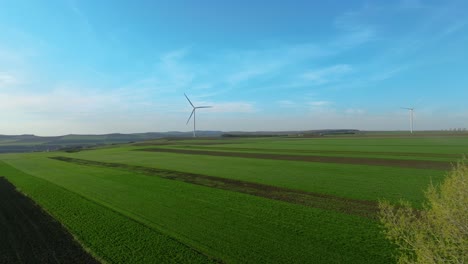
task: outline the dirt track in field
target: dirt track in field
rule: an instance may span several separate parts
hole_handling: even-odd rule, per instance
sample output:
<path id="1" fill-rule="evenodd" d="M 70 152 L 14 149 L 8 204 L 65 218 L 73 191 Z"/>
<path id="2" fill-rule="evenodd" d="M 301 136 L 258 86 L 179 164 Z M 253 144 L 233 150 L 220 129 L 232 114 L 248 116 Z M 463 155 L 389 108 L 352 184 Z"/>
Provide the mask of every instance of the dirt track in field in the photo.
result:
<path id="1" fill-rule="evenodd" d="M 116 163 L 102 162 L 64 157 L 50 157 L 53 159 L 82 165 L 118 168 L 141 173 L 151 176 L 155 176 L 167 179 L 180 181 L 192 184 L 247 194 L 275 200 L 277 200 L 310 207 L 333 211 L 375 219 L 378 207 L 376 202 L 337 197 L 332 195 L 313 193 L 308 192 L 250 182 L 197 174 L 168 170 L 139 166 Z"/>
<path id="2" fill-rule="evenodd" d="M 436 161 L 414 160 L 387 159 L 379 158 L 344 157 L 316 156 L 284 155 L 286 154 L 256 153 L 232 152 L 201 150 L 175 149 L 151 148 L 147 148 L 145 149 L 139 149 L 138 151 L 160 152 L 182 154 L 206 155 L 213 156 L 236 157 L 247 158 L 280 160 L 293 161 L 316 162 L 325 163 L 335 163 L 359 165 L 385 166 L 424 169 L 449 170 L 452 166 L 450 162 Z"/>
<path id="3" fill-rule="evenodd" d="M 13 185 L 4 178 L 0 176 L 0 263 L 100 263 L 82 249 L 65 228 L 37 205 L 30 199 L 17 191 Z"/>

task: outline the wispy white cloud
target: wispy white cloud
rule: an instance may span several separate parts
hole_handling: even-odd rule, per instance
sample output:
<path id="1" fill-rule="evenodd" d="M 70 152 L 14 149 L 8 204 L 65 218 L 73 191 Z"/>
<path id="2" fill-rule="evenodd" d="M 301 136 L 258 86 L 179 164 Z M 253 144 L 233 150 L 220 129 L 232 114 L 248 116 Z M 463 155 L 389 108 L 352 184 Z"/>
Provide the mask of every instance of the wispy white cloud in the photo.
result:
<path id="1" fill-rule="evenodd" d="M 269 64 L 265 65 L 255 65 L 255 68 L 249 68 L 238 71 L 227 76 L 226 80 L 229 85 L 236 85 L 242 82 L 244 82 L 250 80 L 254 78 L 271 72 L 278 68 L 278 64 Z"/>
<path id="2" fill-rule="evenodd" d="M 366 111 L 362 109 L 356 108 L 349 108 L 345 110 L 345 113 L 351 115 L 362 115 L 366 113 Z"/>
<path id="3" fill-rule="evenodd" d="M 304 87 L 311 84 L 324 84 L 335 80 L 352 71 L 351 65 L 341 64 L 314 70 L 303 73 L 301 78 L 297 78 L 303 70 L 303 65 L 319 59 L 326 59 L 370 41 L 376 35 L 373 26 L 360 21 L 356 18 L 357 14 L 350 12 L 336 19 L 335 24 L 337 31 L 337 36 L 326 42 L 313 42 L 282 44 L 275 47 L 263 47 L 258 49 L 225 51 L 217 54 L 197 54 L 205 57 L 203 61 L 203 66 L 191 64 L 190 60 L 185 58 L 195 51 L 191 48 L 184 48 L 172 51 L 162 55 L 154 70 L 141 78 L 138 84 L 144 83 L 153 86 L 155 90 L 176 91 L 194 91 L 206 88 L 203 94 L 207 96 L 215 96 L 229 93 L 246 85 L 250 86 L 249 92 L 265 89 L 261 86 L 269 81 L 281 79 L 273 85 L 278 88 Z M 252 86 L 254 82 L 259 82 L 260 86 Z"/>
<path id="4" fill-rule="evenodd" d="M 338 46 L 353 47 L 358 46 L 367 43 L 372 40 L 376 37 L 375 31 L 371 28 L 361 28 L 363 29 L 353 31 L 339 38 L 340 39 L 336 42 Z"/>
<path id="5" fill-rule="evenodd" d="M 444 8 L 443 12 L 420 1 L 408 0 L 400 3 L 368 4 L 349 11 L 329 20 L 332 32 L 328 35 L 311 38 L 302 43 L 283 43 L 269 44 L 253 49 L 236 49 L 227 51 L 219 49 L 205 50 L 189 46 L 162 53 L 153 62 L 143 61 L 146 68 L 115 85 L 118 89 L 108 89 L 99 86 L 87 87 L 80 85 L 79 77 L 74 80 L 59 76 L 49 77 L 52 81 L 40 83 L 38 90 L 26 89 L 6 93 L 7 89 L 0 90 L 0 109 L 6 119 L 8 114 L 13 112 L 46 122 L 52 118 L 65 116 L 88 128 L 98 127 L 102 128 L 104 123 L 116 129 L 123 119 L 127 124 L 135 124 L 136 129 L 163 130 L 181 128 L 176 125 L 178 118 L 185 119 L 186 112 L 182 113 L 182 109 L 189 106 L 183 96 L 184 91 L 198 103 L 215 106 L 204 113 L 213 118 L 212 129 L 227 129 L 216 122 L 217 113 L 249 113 L 253 121 L 249 126 L 253 129 L 261 128 L 261 120 L 270 120 L 268 126 L 280 130 L 279 123 L 290 124 L 288 120 L 279 121 L 275 115 L 266 115 L 261 100 L 266 100 L 257 93 L 262 89 L 277 98 L 272 99 L 283 113 L 301 112 L 314 113 L 338 122 L 355 115 L 366 116 L 367 120 L 375 121 L 376 117 L 360 108 L 348 108 L 332 96 L 336 90 L 376 88 L 378 82 L 384 83 L 394 77 L 421 64 L 419 55 L 432 45 L 438 45 L 437 41 L 453 36 L 463 31 L 468 24 L 463 16 L 451 17 L 450 7 Z M 42 70 L 38 64 L 22 68 L 27 60 L 27 46 L 11 51 L 0 48 L 0 88 L 15 86 L 33 78 L 24 78 L 22 70 L 28 68 L 38 77 Z M 408 29 L 403 29 L 395 36 L 385 28 L 388 19 L 377 19 L 382 16 L 396 17 L 403 12 L 423 12 L 427 15 Z M 84 11 L 76 2 L 71 1 L 70 10 L 83 33 L 94 34 L 94 28 Z M 172 120 L 161 118 L 150 119 L 157 127 L 150 127 L 148 116 L 156 116 L 158 112 L 171 116 Z M 21 43 L 37 43 L 31 38 L 19 37 Z M 361 51 L 374 41 L 380 45 L 372 45 L 369 54 Z M 325 119 L 314 128 L 325 128 L 330 125 Z M 288 98 L 292 90 L 301 91 Z M 55 83 L 67 83 L 72 85 L 55 86 Z M 114 79 L 108 71 L 104 78 Z M 133 115 L 139 115 L 138 121 L 132 120 Z M 363 127 L 373 124 L 362 121 Z M 363 60 L 355 54 L 365 54 Z M 101 121 L 90 124 L 89 119 Z M 101 122 L 105 118 L 116 121 Z M 306 96 L 311 92 L 317 92 L 312 96 Z M 33 52 L 35 45 L 30 45 Z M 265 104 L 265 108 L 273 107 Z"/>
<path id="6" fill-rule="evenodd" d="M 440 37 L 445 37 L 451 34 L 453 34 L 463 29 L 467 26 L 468 26 L 468 19 L 461 19 L 463 20 L 456 21 L 446 27 L 443 31 Z"/>
<path id="7" fill-rule="evenodd" d="M 185 62 L 185 58 L 190 51 L 189 47 L 173 50 L 161 54 L 155 63 L 145 72 L 141 73 L 131 81 L 124 84 L 119 88 L 120 92 L 127 93 L 134 96 L 138 93 L 143 94 L 148 98 L 152 97 L 155 100 L 162 96 L 170 96 L 176 94 L 181 94 L 190 89 L 205 90 L 205 91 L 211 87 L 211 84 L 205 83 L 195 83 L 194 81 L 199 71 L 195 66 Z"/>
<path id="8" fill-rule="evenodd" d="M 290 100 L 279 100 L 281 101 L 277 101 L 277 105 L 282 108 L 293 108 L 297 107 L 298 104 L 297 103 Z"/>
<path id="9" fill-rule="evenodd" d="M 96 37 L 95 31 L 93 26 L 90 21 L 86 15 L 79 6 L 77 2 L 74 0 L 67 0 L 68 4 L 70 8 L 74 14 L 78 19 L 83 27 L 85 32 L 90 35 L 94 37 Z"/>
<path id="10" fill-rule="evenodd" d="M 292 101 L 294 100 L 280 100 L 276 102 L 277 105 L 282 108 L 287 109 L 294 110 L 292 109 L 299 110 L 308 110 L 317 111 L 332 110 L 334 103 L 330 101 L 324 100 L 309 100 L 311 99 L 306 97 L 298 100 Z M 335 111 L 334 108 L 333 111 Z"/>
<path id="11" fill-rule="evenodd" d="M 314 44 L 294 44 L 284 45 L 274 48 L 263 48 L 255 50 L 244 50 L 228 51 L 217 54 L 197 54 L 197 56 L 205 56 L 202 67 L 192 62 L 189 58 L 194 52 L 191 47 L 178 49 L 162 54 L 151 70 L 141 75 L 139 79 L 125 85 L 126 89 L 132 87 L 152 87 L 153 91 L 158 91 L 166 94 L 175 92 L 179 93 L 193 91 L 192 96 L 199 96 L 195 93 L 203 92 L 203 97 L 215 96 L 228 93 L 244 85 L 251 85 L 252 81 L 276 78 L 281 74 L 287 79 L 292 78 L 294 74 L 284 75 L 283 70 L 289 68 L 294 69 L 300 64 L 309 60 L 330 55 L 330 49 L 326 50 Z"/>
<path id="12" fill-rule="evenodd" d="M 374 25 L 360 20 L 360 14 L 373 11 L 366 7 L 362 10 L 346 12 L 342 15 L 335 18 L 334 25 L 337 31 L 334 37 L 330 40 L 326 42 L 307 43 L 292 45 L 288 45 L 274 49 L 262 50 L 245 52 L 231 56 L 236 58 L 241 57 L 248 67 L 238 67 L 238 71 L 229 77 L 230 83 L 233 87 L 243 81 L 250 81 L 255 78 L 262 76 L 272 76 L 279 75 L 283 76 L 283 81 L 273 86 L 279 89 L 282 87 L 286 88 L 305 87 L 311 84 L 324 84 L 337 81 L 346 74 L 350 73 L 354 70 L 350 65 L 345 63 L 319 69 L 313 69 L 301 74 L 294 71 L 295 67 L 299 67 L 303 63 L 309 63 L 314 60 L 332 58 L 351 49 L 358 48 L 362 45 L 376 39 L 377 33 Z M 259 87 L 253 88 L 253 90 L 271 89 L 271 86 Z M 228 91 L 233 88 L 225 90 Z"/>
<path id="13" fill-rule="evenodd" d="M 335 108 L 332 101 L 311 101 L 307 103 L 308 107 L 308 111 L 310 114 L 317 115 L 328 115 L 337 111 Z"/>
<path id="14" fill-rule="evenodd" d="M 247 102 L 230 102 L 226 103 L 218 103 L 214 104 L 214 108 L 212 108 L 213 113 L 214 112 L 237 113 L 252 113 L 257 111 L 255 104 Z"/>
<path id="15" fill-rule="evenodd" d="M 343 75 L 352 71 L 352 67 L 350 65 L 344 64 L 338 64 L 340 65 L 336 65 L 315 70 L 310 70 L 304 73 L 303 73 L 301 77 L 306 80 L 313 82 L 315 84 L 320 84 L 327 83 L 333 80 L 336 80 L 342 77 Z"/>
<path id="16" fill-rule="evenodd" d="M 107 116 L 116 120 L 124 116 L 139 116 L 164 111 L 169 113 L 182 108 L 182 99 L 178 105 L 169 100 L 154 98 L 149 88 L 145 87 L 127 87 L 113 90 L 101 89 L 97 87 L 87 86 L 79 86 L 72 84 L 58 84 L 48 90 L 40 89 L 34 91 L 22 89 L 8 89 L 0 90 L 0 112 L 7 113 L 15 113 L 24 117 L 29 117 L 33 116 L 38 120 L 45 120 L 56 117 L 65 117 L 69 119 L 83 120 L 95 116 Z"/>
<path id="17" fill-rule="evenodd" d="M 194 78 L 196 73 L 195 69 L 186 64 L 184 64 L 183 60 L 190 50 L 187 48 L 182 49 L 174 50 L 162 55 L 159 63 L 157 64 L 156 69 L 157 78 L 166 81 L 166 85 L 170 84 L 176 88 L 182 88 L 188 85 L 192 84 Z"/>
<path id="18" fill-rule="evenodd" d="M 228 86 L 225 91 L 233 90 L 236 86 L 260 77 L 266 78 L 268 77 L 273 78 L 282 73 L 287 68 L 293 68 L 302 63 L 314 59 L 326 57 L 337 52 L 329 48 L 312 43 L 297 44 L 281 45 L 275 48 L 241 51 L 232 51 L 220 57 L 224 60 L 221 64 L 230 65 L 227 75 L 218 76 L 219 82 Z"/>
<path id="19" fill-rule="evenodd" d="M 339 47 L 348 46 L 347 42 L 356 47 L 371 41 L 385 41 L 380 48 L 381 51 L 374 56 L 369 56 L 365 63 L 359 64 L 359 72 L 354 72 L 353 78 L 331 83 L 324 80 L 312 72 L 310 76 L 312 80 L 316 79 L 318 84 L 327 84 L 334 89 L 351 89 L 359 87 L 370 87 L 377 82 L 383 82 L 404 72 L 418 67 L 425 64 L 424 59 L 426 55 L 421 52 L 429 49 L 450 35 L 463 30 L 468 24 L 466 18 L 450 17 L 457 5 L 448 4 L 440 7 L 415 0 L 403 1 L 397 3 L 380 5 L 372 3 L 347 12 L 335 18 L 334 24 L 337 29 L 344 32 L 337 43 Z M 407 14 L 409 12 L 415 12 L 427 14 L 426 19 L 420 19 L 397 37 L 389 36 L 385 27 L 392 26 L 376 18 L 387 17 L 394 17 Z"/>
<path id="20" fill-rule="evenodd" d="M 402 65 L 395 67 L 382 70 L 381 71 L 370 75 L 367 82 L 382 81 L 386 80 L 396 75 L 401 72 L 410 68 L 410 65 Z"/>
<path id="21" fill-rule="evenodd" d="M 195 84 L 192 88 L 194 90 L 200 90 L 198 91 L 208 90 L 214 88 L 213 85 L 214 84 L 209 83 L 205 83 L 203 82 L 199 84 Z M 198 96 L 200 96 L 199 94 Z"/>
<path id="22" fill-rule="evenodd" d="M 48 115 L 69 115 L 84 112 L 99 112 L 99 110 L 110 109 L 117 111 L 123 107 L 120 105 L 122 98 L 116 97 L 108 93 L 90 93 L 88 92 L 69 89 L 56 89 L 49 92 L 31 93 L 33 92 L 6 93 L 0 94 L 0 110 L 5 111 L 26 114 L 30 114 L 31 113 L 39 115 L 47 114 Z"/>
<path id="23" fill-rule="evenodd" d="M 333 103 L 329 101 L 311 101 L 313 102 L 309 102 L 308 104 L 313 107 L 322 107 L 329 106 Z"/>
<path id="24" fill-rule="evenodd" d="M 10 73 L 6 72 L 0 72 L 0 88 L 8 88 L 19 83 L 20 83 L 20 81 L 17 77 Z"/>
<path id="25" fill-rule="evenodd" d="M 188 54 L 190 48 L 186 47 L 184 48 L 173 50 L 161 55 L 161 60 L 163 65 L 167 65 L 170 66 L 176 64 L 177 62 L 178 61 L 182 59 Z"/>
<path id="26" fill-rule="evenodd" d="M 16 50 L 14 51 L 10 49 L 0 46 L 0 67 L 5 67 L 13 65 L 23 64 L 25 60 L 25 55 L 20 52 L 22 51 Z"/>
<path id="27" fill-rule="evenodd" d="M 453 16 L 458 6 L 452 2 L 442 6 L 438 6 L 433 3 L 429 4 L 423 1 L 415 0 L 403 0 L 397 3 L 383 4 L 368 3 L 356 9 L 346 12 L 335 18 L 334 24 L 337 29 L 345 32 L 337 43 L 351 43 L 355 46 L 373 41 L 383 41 L 381 51 L 374 56 L 367 59 L 366 63 L 360 66 L 362 76 L 357 76 L 350 82 L 346 81 L 338 86 L 353 88 L 359 86 L 367 86 L 380 81 L 384 81 L 401 73 L 425 64 L 423 59 L 425 55 L 421 56 L 421 52 L 429 49 L 450 35 L 463 30 L 468 24 L 468 20 L 461 16 Z M 397 36 L 388 35 L 387 29 L 392 26 L 380 18 L 386 18 L 408 15 L 409 12 L 416 12 L 420 15 L 425 14 L 426 19 L 420 19 L 411 25 Z M 346 46 L 348 44 L 337 44 Z M 343 38 L 348 40 L 343 42 Z"/>
<path id="28" fill-rule="evenodd" d="M 376 26 L 365 20 L 369 14 L 377 12 L 376 7 L 366 5 L 361 8 L 356 10 L 348 11 L 341 15 L 336 17 L 334 21 L 334 26 L 340 33 L 337 38 L 333 43 L 333 45 L 338 47 L 345 48 L 351 48 L 356 47 L 376 39 L 377 35 Z"/>

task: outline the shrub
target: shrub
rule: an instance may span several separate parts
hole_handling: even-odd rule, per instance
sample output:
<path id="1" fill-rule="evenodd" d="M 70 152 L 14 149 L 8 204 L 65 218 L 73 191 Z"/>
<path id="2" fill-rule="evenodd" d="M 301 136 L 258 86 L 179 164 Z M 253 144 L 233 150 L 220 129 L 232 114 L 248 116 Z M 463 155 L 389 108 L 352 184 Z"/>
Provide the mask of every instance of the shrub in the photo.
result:
<path id="1" fill-rule="evenodd" d="M 435 186 L 431 184 L 425 194 L 427 201 L 421 210 L 414 209 L 409 202 L 402 201 L 395 206 L 386 201 L 380 202 L 380 212 L 379 217 L 384 227 L 386 236 L 390 240 L 399 248 L 398 263 L 468 263 L 468 166 L 465 159 L 455 166 L 440 186 Z"/>

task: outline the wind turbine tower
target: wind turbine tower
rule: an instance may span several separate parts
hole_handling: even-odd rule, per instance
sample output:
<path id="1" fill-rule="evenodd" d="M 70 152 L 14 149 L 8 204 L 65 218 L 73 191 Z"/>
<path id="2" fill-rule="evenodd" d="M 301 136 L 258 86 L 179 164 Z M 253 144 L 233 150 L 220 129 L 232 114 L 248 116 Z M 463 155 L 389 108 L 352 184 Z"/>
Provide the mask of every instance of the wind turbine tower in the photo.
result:
<path id="1" fill-rule="evenodd" d="M 210 108 L 213 106 L 197 106 L 197 107 L 193 105 L 193 104 L 185 93 L 184 94 L 185 96 L 188 101 L 193 108 L 193 109 L 190 116 L 189 117 L 186 124 L 188 124 L 193 114 L 193 137 L 196 137 L 196 109 L 203 108 Z"/>
<path id="2" fill-rule="evenodd" d="M 410 132 L 412 135 L 413 131 L 413 116 L 414 108 L 408 108 L 402 107 L 402 109 L 404 109 L 409 110 L 410 116 Z"/>

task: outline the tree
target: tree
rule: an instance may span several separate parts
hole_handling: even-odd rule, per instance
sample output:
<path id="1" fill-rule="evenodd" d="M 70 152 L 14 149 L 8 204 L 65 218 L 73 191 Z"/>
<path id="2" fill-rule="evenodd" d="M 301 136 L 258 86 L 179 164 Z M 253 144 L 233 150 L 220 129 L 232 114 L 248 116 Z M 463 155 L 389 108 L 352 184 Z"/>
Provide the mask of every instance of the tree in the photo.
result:
<path id="1" fill-rule="evenodd" d="M 468 166 L 465 159 L 454 166 L 440 186 L 435 186 L 431 184 L 425 194 L 427 201 L 421 210 L 414 209 L 409 202 L 402 201 L 395 206 L 386 201 L 379 203 L 380 212 L 379 217 L 384 227 L 386 237 L 394 243 L 399 249 L 399 263 L 468 263 Z"/>

